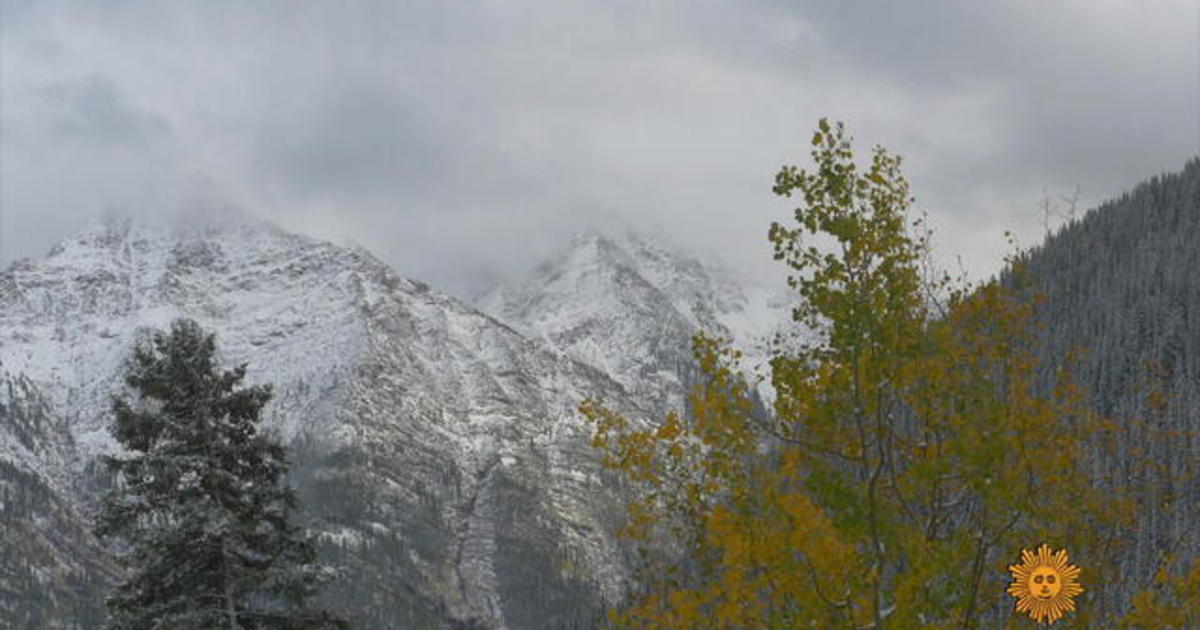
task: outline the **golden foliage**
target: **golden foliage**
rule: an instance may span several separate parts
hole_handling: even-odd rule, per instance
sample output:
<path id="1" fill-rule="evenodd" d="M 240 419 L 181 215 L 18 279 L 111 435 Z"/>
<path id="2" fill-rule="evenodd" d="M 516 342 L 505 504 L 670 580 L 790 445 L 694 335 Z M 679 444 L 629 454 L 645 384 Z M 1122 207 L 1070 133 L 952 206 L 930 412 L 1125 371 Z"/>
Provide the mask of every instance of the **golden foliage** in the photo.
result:
<path id="1" fill-rule="evenodd" d="M 1173 558 L 1168 555 L 1156 573 L 1153 584 L 1135 595 L 1131 611 L 1122 619 L 1119 627 L 1125 630 L 1179 630 L 1200 627 L 1200 561 L 1194 560 L 1189 567 L 1182 566 Z"/>
<path id="2" fill-rule="evenodd" d="M 842 126 L 822 120 L 812 139 L 813 171 L 784 166 L 776 178 L 775 193 L 802 198 L 791 227 L 773 223 L 768 234 L 777 258 L 791 269 L 789 284 L 802 298 L 792 316 L 798 325 L 818 333 L 816 340 L 791 347 L 780 341 L 771 360 L 774 414 L 756 418 L 749 388 L 737 369 L 738 354 L 723 342 L 699 335 L 693 347 L 704 378 L 689 397 L 689 415 L 671 414 L 658 426 L 641 427 L 590 399 L 580 409 L 595 425 L 594 446 L 603 452 L 605 465 L 622 473 L 641 490 L 630 508 L 625 534 L 641 543 L 645 559 L 632 603 L 611 615 L 615 625 L 630 628 L 977 628 L 984 615 L 1007 607 L 1005 560 L 1033 542 L 1071 548 L 1089 576 L 1112 577 L 1105 563 L 1133 522 L 1134 503 L 1119 478 L 1096 479 L 1083 455 L 1112 445 L 1113 422 L 1091 413 L 1065 362 L 1052 391 L 1041 391 L 1036 383 L 1033 318 L 1037 304 L 1021 289 L 1017 260 L 1008 281 L 973 285 L 928 271 L 928 234 L 906 217 L 912 199 L 898 159 L 877 147 L 865 172 L 858 168 Z M 1080 628 L 1108 613 L 1082 607 L 1062 622 Z M 1151 616 L 1158 600 L 1137 602 Z M 1002 621 L 1006 627 L 1023 627 L 1010 613 Z"/>

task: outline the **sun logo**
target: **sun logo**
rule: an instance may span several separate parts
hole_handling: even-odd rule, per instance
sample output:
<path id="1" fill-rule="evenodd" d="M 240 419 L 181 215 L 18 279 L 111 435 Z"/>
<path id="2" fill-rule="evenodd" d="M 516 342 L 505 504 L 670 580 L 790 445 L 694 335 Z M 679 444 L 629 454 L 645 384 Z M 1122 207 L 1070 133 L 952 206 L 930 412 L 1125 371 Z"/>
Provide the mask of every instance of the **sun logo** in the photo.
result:
<path id="1" fill-rule="evenodd" d="M 1017 613 L 1027 612 L 1035 622 L 1052 624 L 1062 617 L 1064 613 L 1075 609 L 1074 597 L 1083 591 L 1076 581 L 1080 573 L 1078 566 L 1068 565 L 1068 556 L 1065 549 L 1052 553 L 1049 545 L 1041 544 L 1036 553 L 1022 549 L 1022 563 L 1008 566 L 1014 580 L 1006 591 L 1017 599 L 1016 608 Z"/>

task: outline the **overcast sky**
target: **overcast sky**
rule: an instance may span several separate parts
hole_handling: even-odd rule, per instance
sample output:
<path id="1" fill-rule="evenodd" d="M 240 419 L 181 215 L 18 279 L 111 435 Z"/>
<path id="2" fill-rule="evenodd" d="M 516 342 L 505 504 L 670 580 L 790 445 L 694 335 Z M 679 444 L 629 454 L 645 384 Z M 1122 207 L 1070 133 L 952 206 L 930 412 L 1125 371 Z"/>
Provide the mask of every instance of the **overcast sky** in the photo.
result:
<path id="1" fill-rule="evenodd" d="M 309 235 L 365 245 L 405 274 L 467 296 L 502 274 L 528 267 L 582 228 L 626 226 L 659 231 L 754 274 L 772 266 L 765 236 L 769 221 L 790 217 L 790 204 L 770 195 L 773 174 L 785 163 L 806 164 L 809 138 L 818 116 L 844 120 L 863 153 L 878 143 L 903 156 L 919 207 L 931 215 L 939 258 L 986 276 L 999 266 L 1007 228 L 1032 245 L 1042 233 L 1039 199 L 1081 187 L 1081 210 L 1162 171 L 1177 170 L 1200 149 L 1200 17 L 1196 0 L 789 2 L 678 0 L 407 2 L 114 0 L 108 2 L 0 1 L 0 263 L 39 255 L 107 207 L 158 214 L 202 203 L 231 203 Z"/>

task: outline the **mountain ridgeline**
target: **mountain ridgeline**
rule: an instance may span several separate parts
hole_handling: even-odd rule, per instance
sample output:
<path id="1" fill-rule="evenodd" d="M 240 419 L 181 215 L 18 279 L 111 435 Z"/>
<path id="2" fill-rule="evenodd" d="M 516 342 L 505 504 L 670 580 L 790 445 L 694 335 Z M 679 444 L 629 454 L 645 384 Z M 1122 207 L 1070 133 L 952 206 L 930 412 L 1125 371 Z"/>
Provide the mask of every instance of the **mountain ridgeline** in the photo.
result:
<path id="1" fill-rule="evenodd" d="M 627 548 L 614 536 L 625 516 L 626 492 L 601 465 L 576 405 L 591 396 L 643 423 L 681 406 L 695 373 L 688 340 L 700 329 L 734 338 L 754 368 L 767 357 L 761 341 L 787 323 L 790 306 L 785 292 L 744 282 L 717 266 L 646 237 L 584 234 L 526 276 L 500 286 L 471 306 L 398 274 L 366 251 L 331 245 L 243 217 L 223 217 L 222 222 L 148 225 L 110 218 L 63 242 L 42 260 L 17 262 L 0 273 L 0 567 L 0 627 L 98 628 L 103 616 L 103 595 L 120 571 L 90 530 L 100 490 L 110 483 L 96 459 L 117 448 L 108 434 L 110 396 L 121 390 L 121 368 L 137 338 L 184 315 L 216 333 L 223 364 L 248 363 L 247 383 L 274 383 L 275 396 L 264 412 L 264 427 L 290 446 L 302 521 L 320 541 L 322 561 L 343 567 L 324 600 L 359 628 L 512 629 L 586 628 L 624 594 L 631 566 Z M 1077 373 L 1104 414 L 1144 419 L 1127 429 L 1122 453 L 1132 461 L 1142 451 L 1162 463 L 1161 478 L 1148 479 L 1138 536 L 1121 562 L 1142 584 L 1166 551 L 1195 558 L 1200 549 L 1200 488 L 1173 483 L 1172 474 L 1197 468 L 1200 453 L 1200 249 L 1200 161 L 1192 160 L 1181 173 L 1155 178 L 1065 227 L 1023 258 L 1030 283 L 1043 293 L 1041 351 L 1051 367 L 1078 346 Z M 1132 592 L 1110 587 L 1106 595 L 1126 599 Z M 1096 462 L 1119 472 L 1127 460 Z"/>

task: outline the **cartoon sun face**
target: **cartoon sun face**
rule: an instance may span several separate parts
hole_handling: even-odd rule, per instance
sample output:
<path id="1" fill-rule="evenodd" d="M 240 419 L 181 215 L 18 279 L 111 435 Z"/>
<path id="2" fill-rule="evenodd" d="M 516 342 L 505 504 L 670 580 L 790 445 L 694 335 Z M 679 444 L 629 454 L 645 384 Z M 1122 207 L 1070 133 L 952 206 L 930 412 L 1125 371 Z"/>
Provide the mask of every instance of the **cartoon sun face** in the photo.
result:
<path id="1" fill-rule="evenodd" d="M 1008 566 L 1014 580 L 1006 591 L 1017 599 L 1016 608 L 1017 613 L 1027 612 L 1031 618 L 1039 623 L 1052 624 L 1062 617 L 1064 613 L 1076 609 L 1072 598 L 1084 590 L 1075 581 L 1080 573 L 1080 568 L 1067 563 L 1067 553 L 1064 549 L 1053 553 L 1048 545 L 1042 544 L 1035 553 L 1028 550 L 1022 550 L 1022 564 Z"/>
<path id="2" fill-rule="evenodd" d="M 1061 577 L 1056 569 L 1042 566 L 1034 569 L 1029 579 L 1028 587 L 1030 594 L 1039 599 L 1050 599 L 1059 594 L 1062 584 Z"/>

